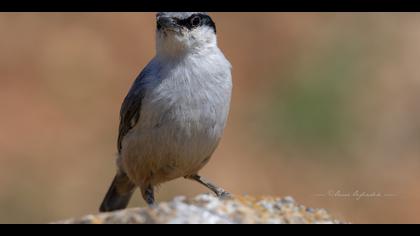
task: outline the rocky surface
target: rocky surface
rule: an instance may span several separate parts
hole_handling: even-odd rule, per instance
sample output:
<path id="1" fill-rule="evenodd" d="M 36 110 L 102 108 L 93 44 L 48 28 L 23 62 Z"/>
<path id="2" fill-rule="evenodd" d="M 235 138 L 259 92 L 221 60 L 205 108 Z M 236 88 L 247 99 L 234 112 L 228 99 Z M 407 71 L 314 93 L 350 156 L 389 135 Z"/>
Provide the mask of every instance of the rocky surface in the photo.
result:
<path id="1" fill-rule="evenodd" d="M 290 197 L 281 198 L 265 197 L 235 196 L 230 199 L 225 200 L 221 200 L 212 195 L 206 194 L 202 194 L 190 199 L 183 197 L 177 197 L 171 201 L 160 203 L 153 207 L 149 208 L 137 208 L 107 213 L 86 216 L 78 219 L 73 219 L 57 222 L 61 224 L 141 224 L 248 224 L 328 224 L 343 223 L 329 216 L 326 210 L 309 208 L 298 204 Z"/>

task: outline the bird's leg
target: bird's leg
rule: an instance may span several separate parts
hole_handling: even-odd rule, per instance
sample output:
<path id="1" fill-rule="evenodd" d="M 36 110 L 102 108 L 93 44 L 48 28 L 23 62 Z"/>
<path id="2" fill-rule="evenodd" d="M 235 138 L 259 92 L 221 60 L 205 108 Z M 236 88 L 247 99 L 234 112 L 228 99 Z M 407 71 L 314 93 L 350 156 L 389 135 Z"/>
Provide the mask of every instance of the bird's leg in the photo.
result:
<path id="1" fill-rule="evenodd" d="M 200 176 L 196 174 L 196 175 L 187 176 L 186 178 L 189 179 L 196 181 L 199 183 L 203 185 L 212 191 L 217 195 L 217 197 L 224 199 L 225 198 L 230 198 L 231 196 L 231 194 L 224 190 L 224 189 L 217 186 L 211 182 Z"/>
<path id="2" fill-rule="evenodd" d="M 153 187 L 149 185 L 148 187 L 143 190 L 142 188 L 142 194 L 144 199 L 149 206 L 153 206 L 155 201 L 154 194 L 154 189 Z"/>

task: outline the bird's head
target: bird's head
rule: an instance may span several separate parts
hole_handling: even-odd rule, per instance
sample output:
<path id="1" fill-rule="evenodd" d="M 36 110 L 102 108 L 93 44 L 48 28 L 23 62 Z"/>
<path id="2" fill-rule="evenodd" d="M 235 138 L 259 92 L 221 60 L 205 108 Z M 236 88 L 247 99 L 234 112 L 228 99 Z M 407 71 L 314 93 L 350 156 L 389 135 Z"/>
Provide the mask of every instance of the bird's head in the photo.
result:
<path id="1" fill-rule="evenodd" d="M 156 27 L 156 44 L 158 54 L 162 54 L 170 56 L 175 56 L 187 53 L 199 53 L 204 50 L 217 46 L 216 33 L 216 27 L 213 21 L 209 15 L 203 12 L 160 12 L 156 14 L 157 29 Z"/>

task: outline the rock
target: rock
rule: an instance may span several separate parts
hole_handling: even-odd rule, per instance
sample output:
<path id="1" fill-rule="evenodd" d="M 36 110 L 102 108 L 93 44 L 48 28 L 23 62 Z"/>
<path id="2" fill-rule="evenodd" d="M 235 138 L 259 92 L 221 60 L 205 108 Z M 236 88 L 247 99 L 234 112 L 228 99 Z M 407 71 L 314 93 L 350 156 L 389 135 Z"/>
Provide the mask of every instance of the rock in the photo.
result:
<path id="1" fill-rule="evenodd" d="M 137 208 L 93 215 L 88 215 L 79 219 L 73 219 L 55 222 L 59 224 L 308 224 L 330 224 L 343 223 L 334 219 L 323 209 L 306 208 L 305 206 L 299 205 L 290 197 L 282 198 L 266 197 L 234 196 L 230 199 L 221 200 L 212 195 L 206 194 L 202 194 L 190 199 L 183 197 L 176 197 L 172 201 L 160 203 L 153 207 L 147 208 Z"/>

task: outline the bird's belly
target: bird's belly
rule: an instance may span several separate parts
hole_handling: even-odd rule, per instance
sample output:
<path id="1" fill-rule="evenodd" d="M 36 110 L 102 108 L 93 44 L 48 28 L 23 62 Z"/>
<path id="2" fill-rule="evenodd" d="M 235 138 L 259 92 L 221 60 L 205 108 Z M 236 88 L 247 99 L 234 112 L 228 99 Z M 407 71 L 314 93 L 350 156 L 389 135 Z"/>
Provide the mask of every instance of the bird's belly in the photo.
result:
<path id="1" fill-rule="evenodd" d="M 154 185 L 177 178 L 195 174 L 205 165 L 216 148 L 221 137 L 226 119 L 215 109 L 210 106 L 204 106 L 202 107 L 179 103 L 172 106 L 153 110 L 159 112 L 145 114 L 138 124 L 126 138 L 124 150 L 122 154 L 125 161 L 125 169 L 133 176 L 140 182 L 149 182 Z M 150 117 L 153 121 L 147 120 Z"/>

